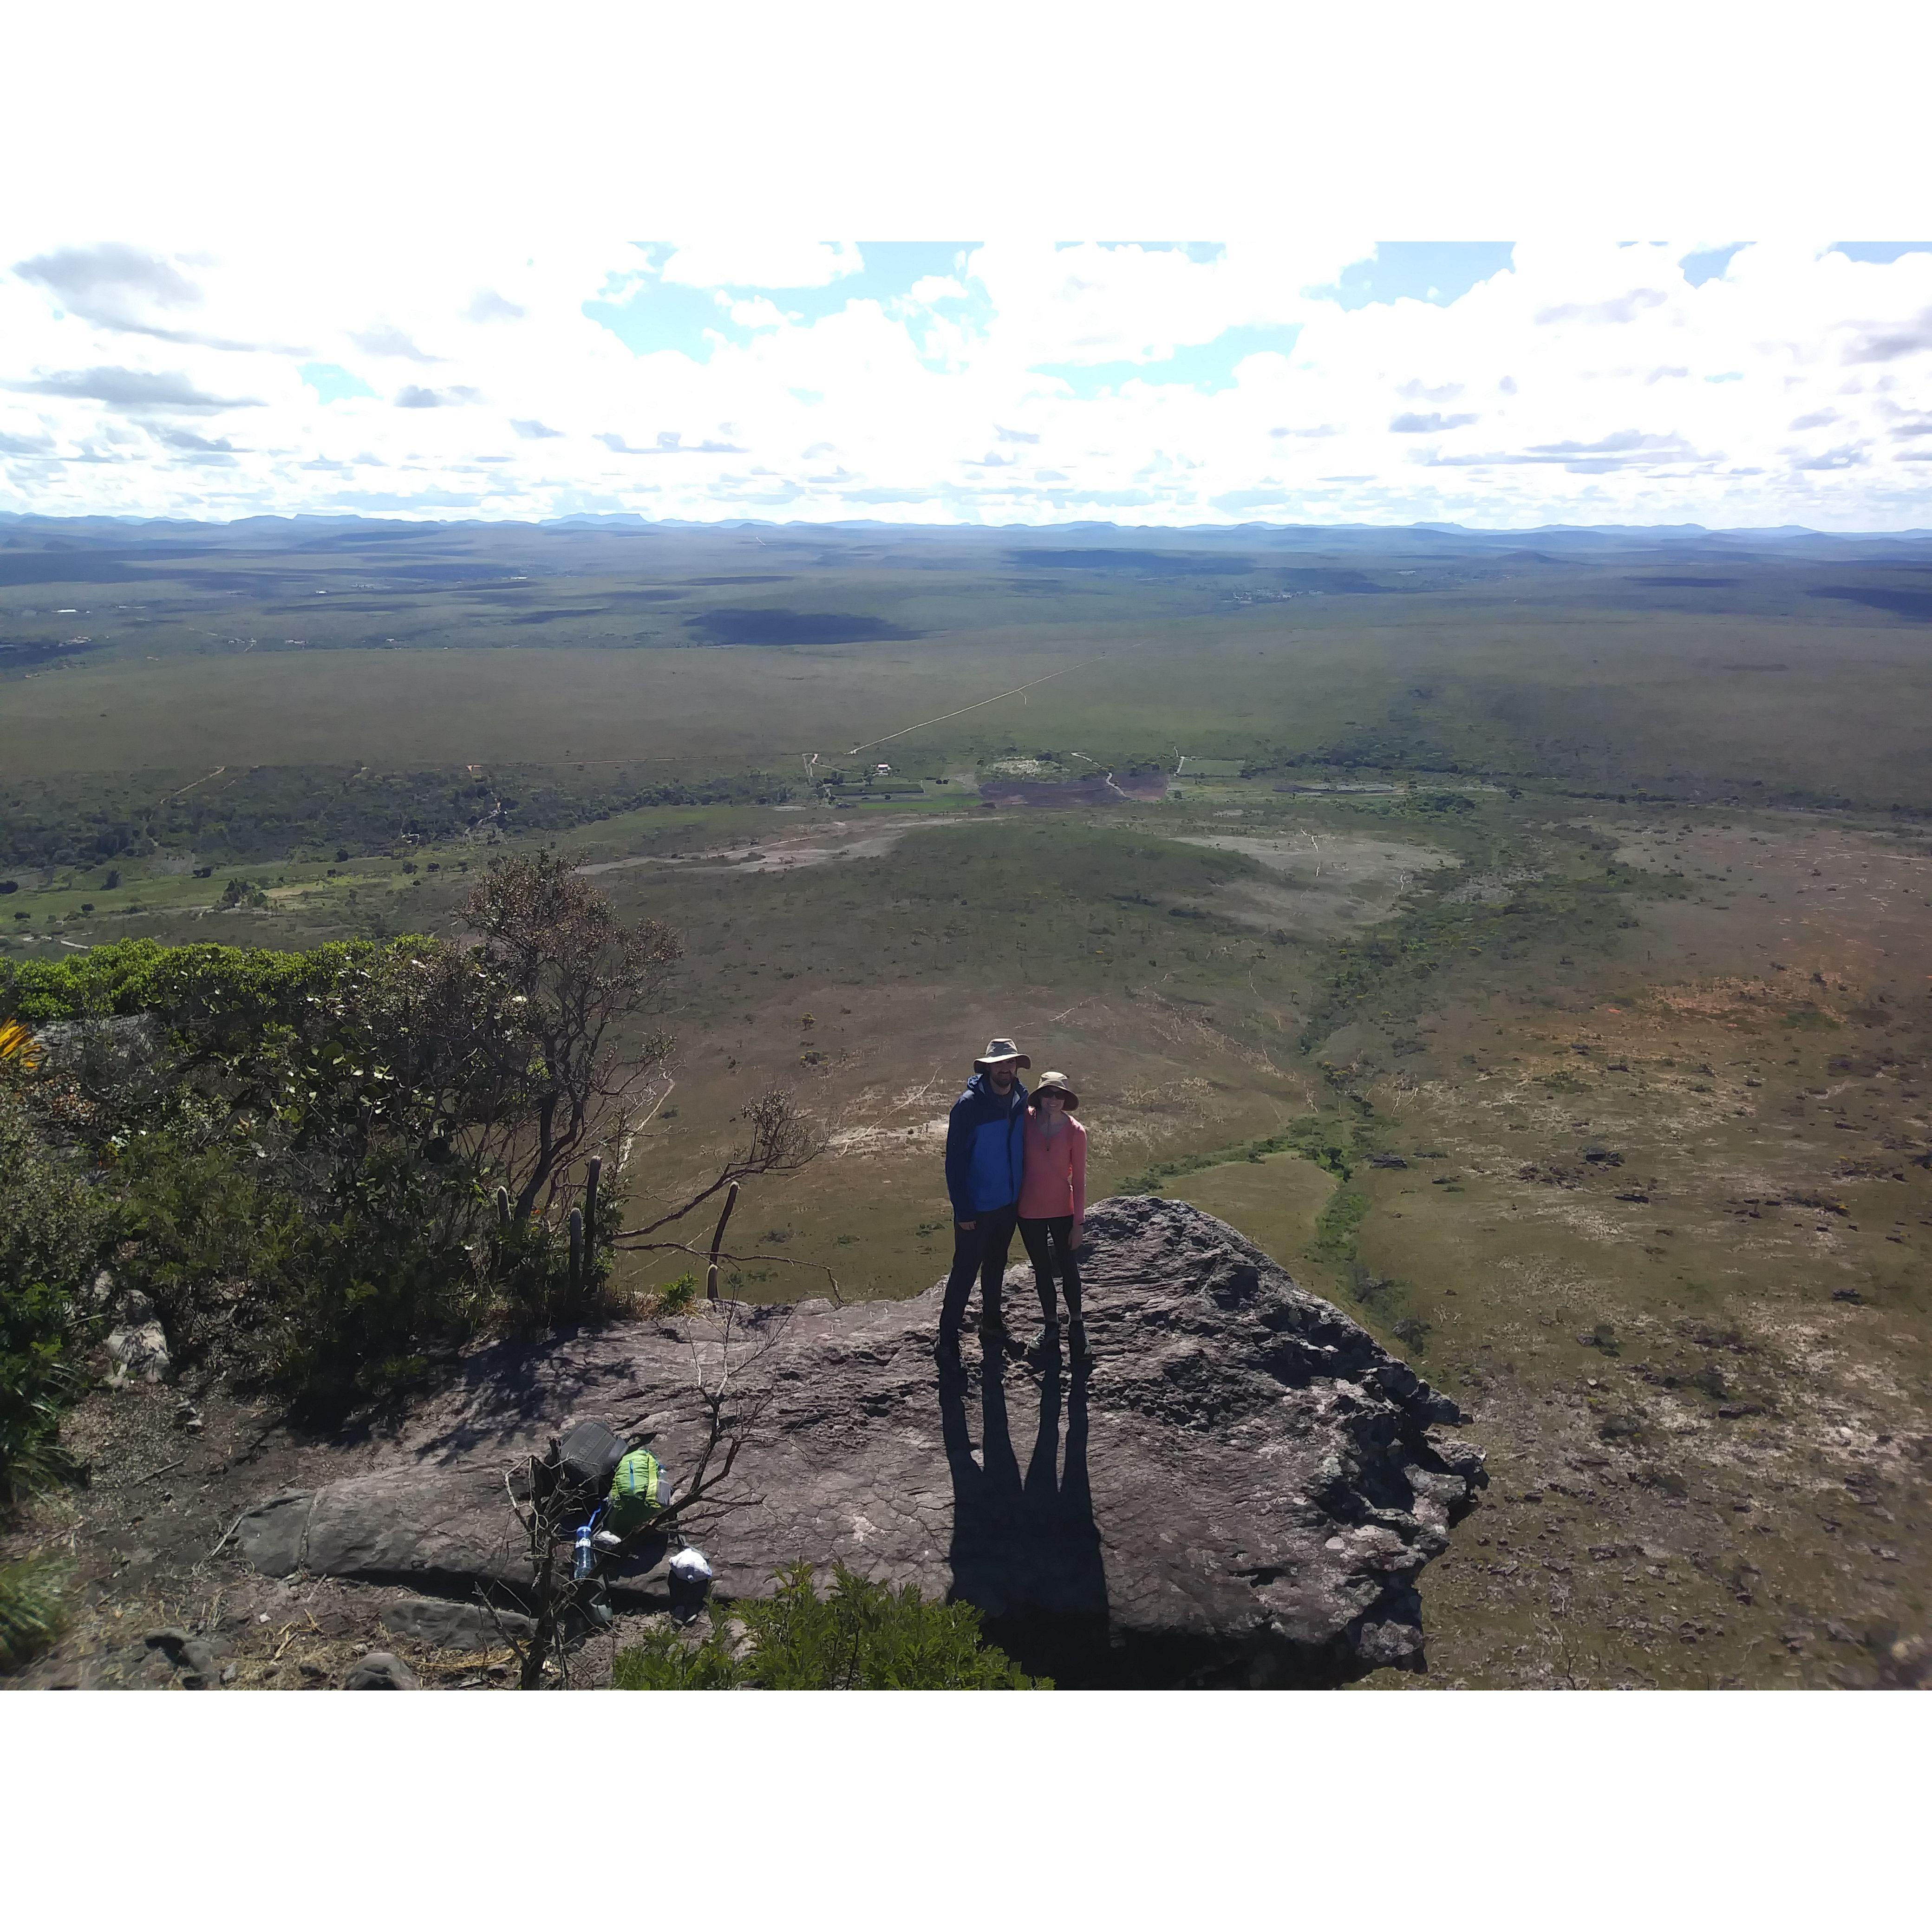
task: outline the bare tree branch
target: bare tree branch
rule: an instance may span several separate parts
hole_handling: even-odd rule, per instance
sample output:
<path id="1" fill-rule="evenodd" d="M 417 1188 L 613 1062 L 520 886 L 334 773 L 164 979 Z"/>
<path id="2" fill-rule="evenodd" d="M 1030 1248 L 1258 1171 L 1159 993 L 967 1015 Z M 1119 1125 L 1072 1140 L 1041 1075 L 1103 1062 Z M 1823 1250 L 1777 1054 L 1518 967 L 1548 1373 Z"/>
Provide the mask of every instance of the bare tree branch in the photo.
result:
<path id="1" fill-rule="evenodd" d="M 799 1110 L 791 1095 L 773 1088 L 746 1107 L 742 1117 L 748 1130 L 743 1144 L 731 1154 L 709 1183 L 678 1206 L 640 1226 L 625 1230 L 616 1238 L 624 1245 L 638 1242 L 685 1216 L 733 1184 L 757 1174 L 796 1172 L 819 1156 L 826 1144 L 820 1130 Z"/>
<path id="2" fill-rule="evenodd" d="M 721 1301 L 690 1317 L 694 1329 L 686 1338 L 691 1366 L 682 1402 L 671 1412 L 674 1420 L 696 1420 L 704 1431 L 691 1474 L 670 1502 L 653 1515 L 640 1534 L 680 1540 L 696 1524 L 713 1524 L 734 1510 L 757 1506 L 764 1498 L 731 1486 L 740 1454 L 758 1436 L 778 1393 L 777 1361 L 789 1335 L 790 1310 L 748 1311 L 743 1304 Z M 504 1632 L 518 1659 L 520 1688 L 543 1688 L 545 1664 L 554 1665 L 560 1684 L 569 1683 L 570 1622 L 598 1580 L 559 1574 L 559 1547 L 568 1550 L 584 1502 L 563 1481 L 559 1444 L 553 1439 L 548 1457 L 524 1459 L 530 1492 L 527 1507 L 518 1500 L 514 1485 L 515 1466 L 505 1472 L 506 1493 L 528 1540 L 532 1632 L 527 1643 L 518 1644 Z"/>

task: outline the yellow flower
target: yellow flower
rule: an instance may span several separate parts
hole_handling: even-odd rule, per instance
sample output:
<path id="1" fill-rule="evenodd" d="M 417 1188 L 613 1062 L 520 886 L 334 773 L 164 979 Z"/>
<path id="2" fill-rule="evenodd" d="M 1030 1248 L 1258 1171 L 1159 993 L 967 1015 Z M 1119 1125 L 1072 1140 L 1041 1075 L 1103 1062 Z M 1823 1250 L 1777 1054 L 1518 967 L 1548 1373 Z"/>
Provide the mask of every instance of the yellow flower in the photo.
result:
<path id="1" fill-rule="evenodd" d="M 17 1021 L 0 1024 L 0 1062 L 14 1061 L 29 1070 L 38 1064 L 39 1052 L 28 1029 Z"/>

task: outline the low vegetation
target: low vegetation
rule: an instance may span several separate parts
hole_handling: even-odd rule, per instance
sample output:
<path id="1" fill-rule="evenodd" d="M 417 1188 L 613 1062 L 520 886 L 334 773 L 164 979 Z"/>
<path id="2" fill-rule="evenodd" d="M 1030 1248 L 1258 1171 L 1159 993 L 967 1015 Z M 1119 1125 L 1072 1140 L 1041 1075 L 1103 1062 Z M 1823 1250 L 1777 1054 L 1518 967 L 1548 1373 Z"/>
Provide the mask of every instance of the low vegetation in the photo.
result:
<path id="1" fill-rule="evenodd" d="M 542 856 L 508 860 L 486 875 L 466 905 L 470 944 L 420 938 L 284 952 L 136 941 L 8 971 L 0 992 L 19 1017 L 0 1091 L 0 1476 L 16 1496 L 57 1474 L 58 1413 L 80 1390 L 86 1345 L 137 1292 L 158 1314 L 176 1364 L 274 1393 L 303 1411 L 328 1414 L 388 1395 L 421 1375 L 431 1354 L 491 1321 L 554 1327 L 606 1309 L 613 1248 L 624 1226 L 620 1147 L 671 1045 L 653 1026 L 680 946 L 660 925 L 620 921 L 605 899 L 566 866 Z M 811 1152 L 782 1101 L 748 1108 L 747 1141 L 725 1175 L 778 1168 Z"/>
<path id="2" fill-rule="evenodd" d="M 1222 1214 L 1464 1403 L 1493 1485 L 1424 1585 L 1433 1678 L 1478 1684 L 1852 1682 L 1868 1636 L 1922 1629 L 1930 1605 L 1922 1486 L 1932 1212 L 1932 1013 L 1916 964 L 1932 946 L 1932 768 L 1924 622 L 1892 598 L 1925 554 L 1824 557 L 1831 540 L 1623 535 L 1262 532 L 1044 550 L 1008 532 L 525 532 L 448 525 L 406 538 L 445 575 L 404 579 L 382 554 L 400 536 L 352 527 L 265 568 L 210 530 L 194 573 L 76 585 L 15 585 L 0 650 L 0 1019 L 17 1012 L 44 1058 L 8 1069 L 13 1198 L 86 1211 L 13 1210 L 6 1347 L 19 1468 L 52 1473 L 61 1408 L 97 1368 L 115 1294 L 146 1294 L 184 1366 L 322 1416 L 396 1390 L 475 1334 L 687 1304 L 702 1294 L 717 1150 L 764 1137 L 761 1179 L 736 1225 L 770 1232 L 719 1271 L 726 1296 L 898 1295 L 929 1286 L 950 1256 L 937 1139 L 976 1041 L 1007 1033 L 1082 1088 L 1093 1195 L 1158 1187 Z M 544 1168 L 532 1066 L 550 1055 L 509 1009 L 523 988 L 470 915 L 490 860 L 592 866 L 616 926 L 682 936 L 671 1010 L 623 1020 L 626 1049 L 676 1023 L 680 1048 Z M 916 637 L 695 649 L 715 609 L 769 643 L 794 613 L 866 616 Z M 756 1110 L 774 1084 L 812 1096 L 832 1156 L 794 1174 Z M 652 1667 L 740 1678 L 742 1656 L 679 1645 Z M 587 1271 L 573 1276 L 568 1226 L 604 1157 Z M 77 1451 L 136 1405 L 116 1396 L 67 1420 Z M 118 1554 L 80 1539 L 88 1602 L 120 1574 Z M 514 1052 L 476 1050 L 508 1023 Z"/>
<path id="3" fill-rule="evenodd" d="M 42 1558 L 0 1564 L 0 1674 L 16 1670 L 53 1646 L 71 1620 L 71 1609 L 64 1592 L 65 1572 L 62 1565 L 51 1558 Z"/>
<path id="4" fill-rule="evenodd" d="M 1052 1688 L 1050 1679 L 1030 1678 L 981 1634 L 980 1612 L 970 1604 L 933 1603 L 909 1585 L 896 1590 L 858 1576 L 842 1564 L 835 1565 L 830 1588 L 820 1594 L 812 1564 L 802 1563 L 776 1573 L 772 1597 L 734 1604 L 729 1615 L 743 1631 L 742 1642 L 715 1630 L 695 1645 L 667 1627 L 617 1656 L 613 1682 L 619 1689 L 922 1690 L 1022 1690 Z"/>

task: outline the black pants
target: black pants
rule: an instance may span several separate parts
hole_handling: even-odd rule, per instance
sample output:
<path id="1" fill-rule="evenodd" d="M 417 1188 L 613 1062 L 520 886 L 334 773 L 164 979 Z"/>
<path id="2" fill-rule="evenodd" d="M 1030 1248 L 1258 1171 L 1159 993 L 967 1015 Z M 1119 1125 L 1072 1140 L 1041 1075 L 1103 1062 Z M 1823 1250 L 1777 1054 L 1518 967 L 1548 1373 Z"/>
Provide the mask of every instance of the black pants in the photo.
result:
<path id="1" fill-rule="evenodd" d="M 970 1230 L 955 1223 L 955 1253 L 944 1298 L 940 1322 L 941 1334 L 958 1335 L 975 1274 L 981 1282 L 983 1322 L 998 1325 L 1002 1322 L 1002 1282 L 1017 1217 L 1016 1203 L 978 1214 Z"/>
<path id="2" fill-rule="evenodd" d="M 1081 1318 L 1081 1282 L 1072 1239 L 1072 1217 L 1070 1215 L 1044 1219 L 1022 1219 L 1017 1226 L 1034 1271 L 1045 1320 L 1051 1326 L 1058 1322 L 1054 1264 L 1057 1261 L 1070 1317 Z"/>

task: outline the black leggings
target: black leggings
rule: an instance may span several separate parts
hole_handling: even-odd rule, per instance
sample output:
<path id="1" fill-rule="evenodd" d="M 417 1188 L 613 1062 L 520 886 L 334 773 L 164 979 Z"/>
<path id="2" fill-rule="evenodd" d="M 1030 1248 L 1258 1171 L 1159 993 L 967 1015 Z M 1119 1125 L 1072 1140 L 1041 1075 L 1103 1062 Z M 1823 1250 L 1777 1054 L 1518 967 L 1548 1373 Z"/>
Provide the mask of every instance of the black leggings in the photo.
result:
<path id="1" fill-rule="evenodd" d="M 1054 1264 L 1057 1261 L 1070 1317 L 1080 1320 L 1082 1286 L 1072 1240 L 1072 1215 L 1042 1219 L 1019 1219 L 1018 1231 L 1034 1270 L 1045 1320 L 1050 1326 L 1058 1323 Z"/>

